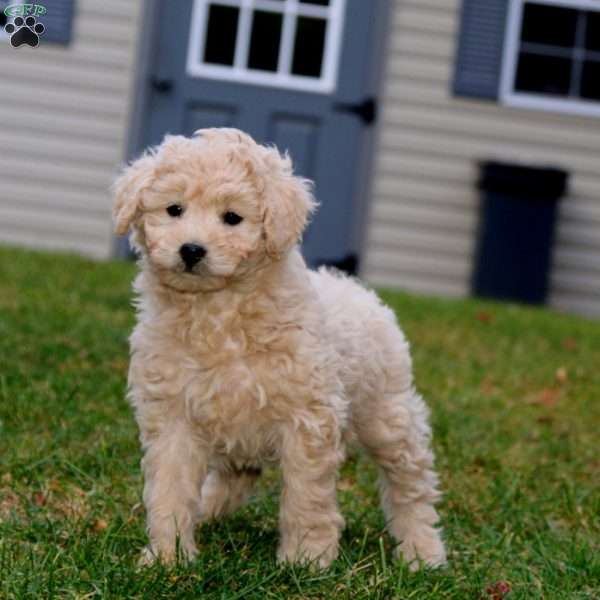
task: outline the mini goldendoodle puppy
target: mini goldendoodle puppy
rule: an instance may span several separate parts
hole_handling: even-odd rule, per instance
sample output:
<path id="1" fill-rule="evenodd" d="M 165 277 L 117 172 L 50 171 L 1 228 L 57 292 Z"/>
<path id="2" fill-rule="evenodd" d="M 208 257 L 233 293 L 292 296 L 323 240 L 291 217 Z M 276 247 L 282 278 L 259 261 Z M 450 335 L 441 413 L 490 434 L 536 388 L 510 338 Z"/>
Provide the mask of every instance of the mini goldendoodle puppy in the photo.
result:
<path id="1" fill-rule="evenodd" d="M 308 270 L 296 246 L 315 204 L 308 181 L 293 175 L 290 159 L 274 149 L 258 145 L 248 135 L 233 129 L 198 130 L 195 137 L 170 136 L 127 168 L 115 184 L 114 221 L 120 235 L 132 228 L 132 243 L 141 255 L 141 271 L 136 280 L 138 322 L 132 335 L 128 393 L 140 430 L 143 449 L 144 494 L 150 542 L 142 561 L 175 559 L 178 547 L 188 559 L 195 556 L 194 525 L 233 512 L 247 499 L 263 465 L 278 463 L 282 471 L 279 559 L 283 561 L 314 561 L 324 568 L 337 556 L 340 532 L 344 522 L 336 503 L 336 478 L 346 443 L 359 442 L 380 469 L 382 503 L 391 535 L 399 542 L 397 552 L 416 569 L 419 559 L 431 567 L 445 563 L 445 549 L 436 525 L 437 476 L 434 472 L 427 407 L 413 388 L 409 348 L 391 310 L 358 283 L 336 272 Z"/>

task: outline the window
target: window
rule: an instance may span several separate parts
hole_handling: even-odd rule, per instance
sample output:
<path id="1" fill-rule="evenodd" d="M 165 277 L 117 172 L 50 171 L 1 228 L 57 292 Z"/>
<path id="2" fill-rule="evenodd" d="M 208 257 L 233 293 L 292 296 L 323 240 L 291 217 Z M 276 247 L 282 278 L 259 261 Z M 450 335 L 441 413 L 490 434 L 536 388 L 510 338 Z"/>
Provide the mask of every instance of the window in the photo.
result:
<path id="1" fill-rule="evenodd" d="M 195 0 L 192 17 L 188 49 L 187 74 L 192 76 L 326 93 L 334 91 L 336 83 L 344 16 L 345 0 Z"/>
<path id="2" fill-rule="evenodd" d="M 505 43 L 500 96 L 507 105 L 562 111 L 586 115 L 600 115 L 600 0 L 511 0 L 511 4 Z"/>

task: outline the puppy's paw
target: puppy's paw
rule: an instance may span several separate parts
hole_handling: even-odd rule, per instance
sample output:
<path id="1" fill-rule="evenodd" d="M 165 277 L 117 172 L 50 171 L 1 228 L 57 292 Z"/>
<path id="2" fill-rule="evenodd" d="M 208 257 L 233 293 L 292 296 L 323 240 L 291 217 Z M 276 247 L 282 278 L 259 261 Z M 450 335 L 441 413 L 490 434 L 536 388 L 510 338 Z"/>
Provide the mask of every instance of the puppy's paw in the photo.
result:
<path id="1" fill-rule="evenodd" d="M 143 568 L 148 567 L 155 563 L 158 559 L 158 556 L 154 552 L 151 546 L 147 546 L 142 549 L 140 556 L 138 560 L 138 567 Z"/>
<path id="2" fill-rule="evenodd" d="M 178 559 L 187 562 L 193 561 L 197 554 L 197 549 L 194 547 L 184 548 L 180 548 L 178 554 L 174 551 L 165 551 L 157 552 L 151 545 L 147 545 L 142 551 L 138 560 L 138 567 L 142 568 L 151 566 L 153 564 L 158 561 L 165 565 L 174 564 Z"/>
<path id="3" fill-rule="evenodd" d="M 307 565 L 317 569 L 327 569 L 338 556 L 338 548 L 337 543 L 325 544 L 316 544 L 310 545 L 305 543 L 300 546 L 293 546 L 285 544 L 281 544 L 277 553 L 277 561 L 280 563 L 289 563 Z"/>
<path id="4" fill-rule="evenodd" d="M 431 526 L 424 526 L 419 529 L 409 533 L 395 551 L 396 558 L 401 558 L 408 563 L 410 571 L 417 571 L 423 566 L 431 568 L 441 567 L 446 564 L 446 551 L 439 531 Z"/>

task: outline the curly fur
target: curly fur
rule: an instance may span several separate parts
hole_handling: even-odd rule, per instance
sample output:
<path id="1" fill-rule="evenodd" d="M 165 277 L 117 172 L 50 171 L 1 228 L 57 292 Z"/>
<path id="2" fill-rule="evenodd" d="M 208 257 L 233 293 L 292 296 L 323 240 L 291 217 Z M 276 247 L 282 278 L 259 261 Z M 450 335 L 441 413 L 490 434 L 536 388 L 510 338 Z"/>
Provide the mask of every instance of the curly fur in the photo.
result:
<path id="1" fill-rule="evenodd" d="M 194 527 L 199 521 L 217 518 L 238 508 L 248 498 L 264 464 L 279 463 L 282 471 L 279 560 L 312 561 L 326 567 L 337 555 L 343 520 L 336 503 L 336 477 L 346 443 L 359 442 L 380 468 L 382 501 L 391 535 L 399 542 L 397 552 L 417 567 L 416 558 L 433 567 L 446 561 L 434 504 L 439 496 L 433 465 L 427 408 L 413 387 L 409 347 L 391 311 L 358 282 L 333 271 L 308 271 L 296 245 L 315 205 L 308 182 L 294 175 L 289 157 L 255 143 L 249 136 L 232 129 L 199 130 L 193 138 L 170 136 L 126 169 L 115 184 L 114 219 L 118 233 L 132 229 L 132 242 L 142 256 L 136 284 L 138 322 L 132 335 L 128 397 L 135 410 L 143 449 L 144 495 L 150 541 L 142 560 L 174 560 L 178 547 L 188 559 L 195 555 Z M 191 272 L 185 270 L 178 251 L 182 243 L 200 243 L 208 253 Z M 221 220 L 226 211 L 236 211 L 244 220 L 234 228 Z M 175 202 L 185 209 L 180 218 L 169 217 L 165 209 Z"/>

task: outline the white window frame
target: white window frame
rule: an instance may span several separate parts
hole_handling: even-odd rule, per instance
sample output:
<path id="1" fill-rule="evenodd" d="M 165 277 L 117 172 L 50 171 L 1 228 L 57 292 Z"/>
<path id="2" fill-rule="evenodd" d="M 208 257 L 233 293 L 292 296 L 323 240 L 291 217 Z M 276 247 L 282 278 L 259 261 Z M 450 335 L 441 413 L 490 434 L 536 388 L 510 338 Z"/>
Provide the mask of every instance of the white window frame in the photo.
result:
<path id="1" fill-rule="evenodd" d="M 526 2 L 583 10 L 589 10 L 600 12 L 600 3 L 596 0 L 510 0 L 509 11 L 503 53 L 503 61 L 500 86 L 500 99 L 503 104 L 514 107 L 560 112 L 585 116 L 600 116 L 600 101 L 580 99 L 562 99 L 519 91 L 514 88 L 516 76 L 520 44 L 520 37 L 524 8 Z"/>
<path id="2" fill-rule="evenodd" d="M 288 0 L 284 2 L 280 0 L 194 0 L 189 37 L 186 72 L 190 77 L 201 77 L 237 83 L 243 83 L 319 93 L 332 93 L 336 90 L 341 50 L 346 0 L 331 0 L 329 6 L 304 4 L 296 0 Z M 236 42 L 236 49 L 233 66 L 224 66 L 202 63 L 208 20 L 208 4 L 239 7 L 240 11 Z M 250 41 L 252 13 L 253 9 L 265 10 L 283 15 L 282 35 L 279 50 L 278 67 L 276 72 L 267 72 L 246 68 Z M 319 17 L 327 20 L 327 25 L 321 78 L 294 75 L 290 73 L 293 55 L 297 16 Z"/>

